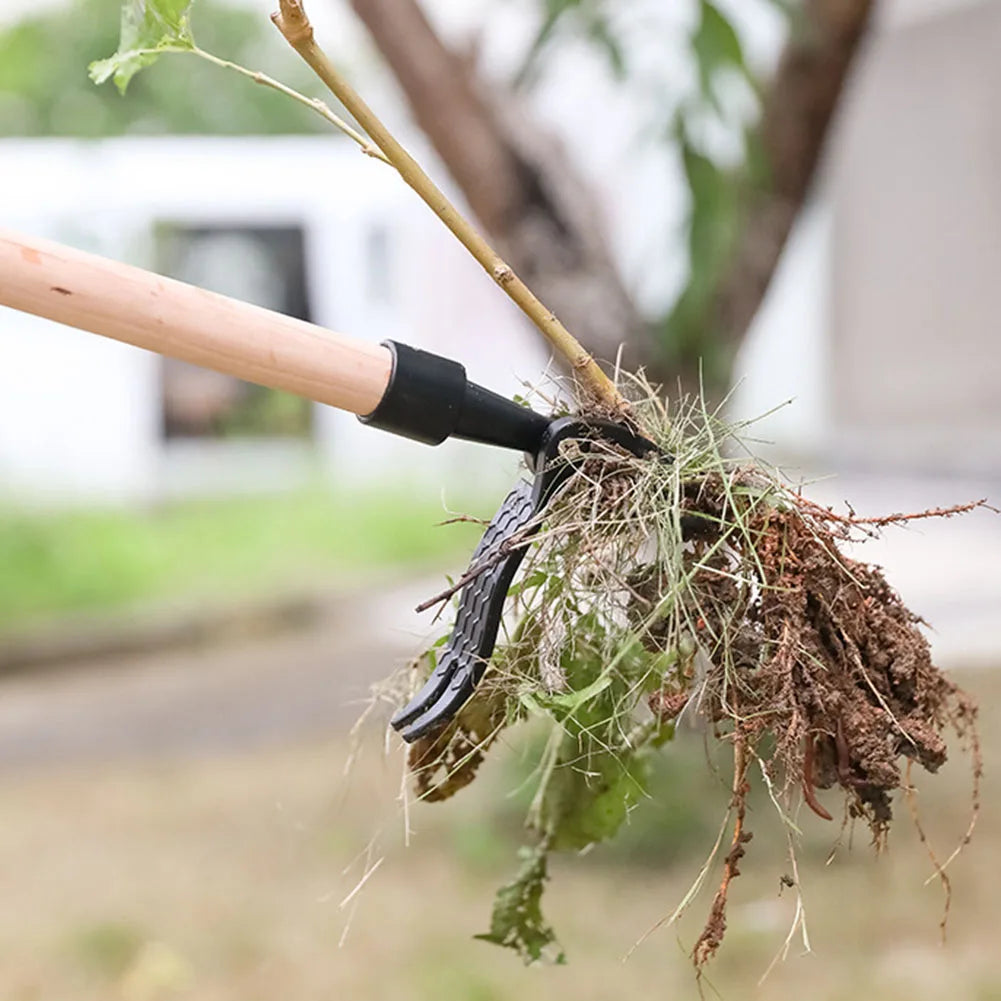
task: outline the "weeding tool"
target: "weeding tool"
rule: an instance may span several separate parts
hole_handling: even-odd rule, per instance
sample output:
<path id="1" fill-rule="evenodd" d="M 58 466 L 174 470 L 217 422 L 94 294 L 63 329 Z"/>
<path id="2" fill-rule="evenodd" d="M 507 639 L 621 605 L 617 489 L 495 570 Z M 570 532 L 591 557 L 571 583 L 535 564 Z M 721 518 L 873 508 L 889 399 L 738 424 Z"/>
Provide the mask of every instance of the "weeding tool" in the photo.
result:
<path id="1" fill-rule="evenodd" d="M 657 447 L 622 423 L 573 417 L 549 418 L 468 381 L 462 364 L 394 341 L 376 345 L 136 268 L 57 244 L 0 230 L 0 304 L 189 362 L 355 413 L 365 424 L 433 445 L 454 437 L 524 452 L 535 478 L 520 481 L 503 502 L 475 550 L 460 594 L 456 624 L 430 678 L 414 699 L 393 718 L 392 724 L 408 743 L 447 724 L 470 697 L 486 668 L 495 644 L 507 592 L 531 536 L 539 530 L 543 508 L 577 467 L 561 446 L 571 440 L 578 442 L 577 455 L 585 455 L 599 441 L 614 444 L 642 457 Z"/>

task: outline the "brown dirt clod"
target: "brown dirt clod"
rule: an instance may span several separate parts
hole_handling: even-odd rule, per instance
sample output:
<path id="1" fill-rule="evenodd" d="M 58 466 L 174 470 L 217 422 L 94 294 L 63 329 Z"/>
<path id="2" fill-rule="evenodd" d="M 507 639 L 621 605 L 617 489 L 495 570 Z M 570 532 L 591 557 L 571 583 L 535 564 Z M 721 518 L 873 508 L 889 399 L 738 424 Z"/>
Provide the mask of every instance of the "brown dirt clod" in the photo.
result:
<path id="1" fill-rule="evenodd" d="M 735 486 L 711 475 L 686 490 L 686 514 L 700 520 L 699 532 L 690 534 L 693 602 L 697 602 L 700 644 L 706 663 L 703 705 L 716 730 L 744 741 L 761 760 L 776 788 L 787 795 L 800 788 L 805 803 L 822 818 L 833 819 L 816 798 L 815 790 L 839 788 L 844 796 L 844 816 L 864 820 L 878 849 L 885 844 L 895 791 L 905 788 L 901 762 L 909 760 L 934 773 L 946 761 L 946 734 L 950 730 L 976 747 L 974 702 L 932 663 L 929 644 L 918 627 L 920 619 L 906 607 L 878 567 L 849 558 L 838 547 L 853 527 L 850 519 L 794 497 L 782 506 L 749 503 L 742 515 L 745 531 L 721 537 L 732 520 Z M 726 893 L 718 893 L 693 958 L 699 967 L 717 951 L 725 926 Z M 735 873 L 729 855 L 725 861 L 725 884 Z M 753 495 L 753 473 L 747 473 L 747 495 Z M 743 853 L 742 839 L 732 848 Z"/>

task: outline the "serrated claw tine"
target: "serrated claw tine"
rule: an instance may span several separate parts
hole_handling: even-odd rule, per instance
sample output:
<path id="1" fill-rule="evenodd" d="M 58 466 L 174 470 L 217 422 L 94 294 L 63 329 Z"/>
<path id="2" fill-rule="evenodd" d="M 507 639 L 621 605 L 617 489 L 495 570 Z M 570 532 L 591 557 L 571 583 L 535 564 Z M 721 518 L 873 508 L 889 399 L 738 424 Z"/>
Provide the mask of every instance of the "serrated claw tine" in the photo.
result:
<path id="1" fill-rule="evenodd" d="M 447 723 L 470 697 L 492 653 L 509 585 L 524 554 L 524 549 L 515 548 L 496 563 L 487 567 L 465 585 L 461 591 L 455 625 L 437 667 L 419 693 L 393 717 L 391 724 L 409 742 L 439 725 Z M 535 513 L 537 499 L 531 483 L 521 481 L 502 504 L 473 554 L 472 565 L 490 558 L 504 542 L 529 525 Z"/>
<path id="2" fill-rule="evenodd" d="M 393 728 L 399 730 L 426 711 L 428 707 L 435 704 L 449 685 L 455 672 L 459 666 L 450 655 L 450 651 L 446 651 L 438 665 L 425 684 L 406 706 L 395 714 L 390 722 Z"/>
<path id="3" fill-rule="evenodd" d="M 477 679 L 468 670 L 459 670 L 436 702 L 401 731 L 401 735 L 405 741 L 412 742 L 429 732 L 447 724 L 470 698 L 475 688 Z"/>

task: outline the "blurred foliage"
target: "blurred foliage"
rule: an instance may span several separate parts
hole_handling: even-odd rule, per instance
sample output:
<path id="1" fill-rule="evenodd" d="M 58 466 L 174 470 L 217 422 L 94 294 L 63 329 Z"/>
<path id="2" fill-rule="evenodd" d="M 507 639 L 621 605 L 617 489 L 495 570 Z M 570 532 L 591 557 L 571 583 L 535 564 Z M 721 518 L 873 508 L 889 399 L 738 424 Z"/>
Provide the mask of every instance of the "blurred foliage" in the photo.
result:
<path id="1" fill-rule="evenodd" d="M 650 125 L 678 158 L 691 195 L 687 227 L 688 277 L 670 309 L 654 324 L 659 353 L 667 370 L 692 374 L 701 364 L 707 385 L 718 385 L 729 377 L 730 349 L 722 343 L 713 310 L 722 280 L 726 277 L 750 197 L 769 183 L 755 130 L 761 97 L 760 82 L 747 61 L 740 35 L 724 8 L 709 0 L 696 0 L 696 15 L 686 46 L 692 66 L 692 88 L 686 93 L 663 95 L 659 119 Z M 540 27 L 515 78 L 515 86 L 531 86 L 542 77 L 546 51 L 567 36 L 586 39 L 607 61 L 614 78 L 623 87 L 642 87 L 642 81 L 634 77 L 621 17 L 624 8 L 610 0 L 540 0 Z M 750 0 L 757 4 L 777 9 L 786 19 L 796 17 L 796 0 Z M 748 114 L 735 108 L 737 93 L 758 110 Z"/>
<path id="2" fill-rule="evenodd" d="M 101 921 L 94 923 L 88 923 L 75 930 L 67 944 L 67 952 L 74 957 L 89 974 L 108 982 L 116 981 L 126 971 L 141 949 L 145 940 L 144 934 L 135 926 L 118 921 Z"/>
<path id="3" fill-rule="evenodd" d="M 559 670 L 568 690 L 554 693 L 539 689 L 521 688 L 515 698 L 529 715 L 545 721 L 550 730 L 534 771 L 521 786 L 533 791 L 525 825 L 534 835 L 532 844 L 520 850 L 521 866 L 515 878 L 500 888 L 495 898 L 489 932 L 475 937 L 515 950 L 526 964 L 545 959 L 559 964 L 564 958 L 554 931 L 542 914 L 541 901 L 548 874 L 548 855 L 554 851 L 577 852 L 614 839 L 636 805 L 646 797 L 652 753 L 674 738 L 674 723 L 649 719 L 636 727 L 632 708 L 660 683 L 662 673 L 651 669 L 652 654 L 639 643 L 632 643 L 614 656 L 607 640 L 612 635 L 600 612 L 577 613 L 573 643 L 560 648 Z M 534 649 L 543 644 L 538 622 L 526 617 L 519 625 L 517 643 Z M 518 671 L 519 653 L 517 646 L 507 651 L 510 662 L 501 661 L 500 670 Z M 551 585 L 546 585 L 545 609 L 551 611 Z"/>
<path id="4" fill-rule="evenodd" d="M 143 133 L 277 134 L 324 131 L 324 122 L 282 95 L 222 78 L 220 69 L 179 53 L 134 80 L 127 101 L 110 89 L 87 86 L 86 65 L 99 60 L 99 74 L 114 76 L 120 87 L 155 56 L 105 59 L 119 48 L 120 26 L 126 49 L 131 38 L 140 47 L 190 48 L 189 14 L 201 48 L 253 69 L 261 68 L 306 94 L 318 93 L 312 76 L 287 49 L 262 14 L 211 0 L 158 0 L 158 5 L 137 7 L 138 19 L 120 16 L 121 0 L 75 0 L 68 6 L 32 16 L 0 34 L 0 135 L 59 135 L 88 137 Z M 687 93 L 665 94 L 652 128 L 679 158 L 691 197 L 687 227 L 688 277 L 670 309 L 654 324 L 659 353 L 669 369 L 692 372 L 701 360 L 709 384 L 726 375 L 730 352 L 721 345 L 712 308 L 739 235 L 749 194 L 768 182 L 755 151 L 754 114 L 733 111 L 735 91 L 759 99 L 758 81 L 747 63 L 741 38 L 724 8 L 709 0 L 698 0 L 687 47 L 692 66 L 692 86 Z M 605 59 L 620 87 L 640 86 L 630 59 L 630 44 L 623 29 L 623 8 L 609 0 L 539 0 L 539 26 L 515 79 L 516 86 L 530 87 L 542 77 L 550 50 L 571 38 L 583 38 Z M 791 0 L 751 0 L 787 13 L 795 10 Z M 728 135 L 724 154 L 713 137 Z"/>
<path id="5" fill-rule="evenodd" d="M 634 807 L 613 841 L 597 846 L 594 853 L 595 861 L 663 869 L 697 860 L 714 841 L 731 795 L 724 778 L 729 764 L 724 758 L 718 742 L 706 740 L 703 733 L 685 732 L 681 738 L 676 738 L 670 754 L 652 756 L 649 760 L 644 785 L 644 796 Z"/>
<path id="6" fill-rule="evenodd" d="M 556 939 L 554 931 L 542 915 L 541 900 L 547 876 L 548 854 L 544 847 L 523 847 L 519 854 L 522 864 L 516 877 L 498 891 L 493 908 L 489 932 L 476 935 L 477 939 L 516 950 L 526 963 L 536 962 L 545 957 L 557 964 L 565 963 L 565 956 Z"/>
<path id="7" fill-rule="evenodd" d="M 87 65 L 115 51 L 119 45 L 120 0 L 76 0 L 68 5 L 33 15 L 0 32 L 0 136 L 56 135 L 92 138 L 125 134 L 202 133 L 227 135 L 304 133 L 330 131 L 319 117 L 278 93 L 229 78 L 220 69 L 184 54 L 174 55 L 135 81 L 126 100 L 112 88 L 95 88 L 87 78 Z M 311 74 L 291 53 L 263 13 L 208 0 L 200 0 L 192 18 L 200 43 L 208 50 L 254 69 L 265 67 L 288 84 L 308 94 L 318 93 Z"/>
<path id="8" fill-rule="evenodd" d="M 621 42 L 613 28 L 610 14 L 611 4 L 606 0 L 540 0 L 540 26 L 515 77 L 515 86 L 531 85 L 537 81 L 543 61 L 543 54 L 569 25 L 582 30 L 588 40 L 603 50 L 616 77 L 622 80 L 626 74 L 626 58 Z"/>
<path id="9" fill-rule="evenodd" d="M 672 745 L 670 754 L 652 755 L 644 761 L 643 793 L 634 800 L 614 839 L 595 845 L 588 857 L 612 866 L 640 866 L 658 870 L 695 861 L 714 840 L 731 794 L 724 778 L 730 765 L 726 750 L 719 742 L 705 740 L 703 733 L 681 728 Z M 489 871 L 500 869 L 512 846 L 522 834 L 534 792 L 533 773 L 541 754 L 546 734 L 539 730 L 517 744 L 518 752 L 505 758 L 500 774 L 491 780 L 498 788 L 490 810 L 453 827 L 454 849 L 467 863 Z"/>
<path id="10" fill-rule="evenodd" d="M 687 226 L 688 278 L 671 308 L 657 325 L 664 362 L 677 371 L 690 371 L 701 361 L 707 383 L 717 383 L 724 375 L 729 362 L 727 354 L 709 323 L 717 290 L 726 275 L 741 227 L 744 201 L 742 194 L 743 183 L 740 171 L 720 166 L 690 140 L 683 121 L 679 118 L 676 128 L 676 139 L 691 199 Z"/>
<path id="11" fill-rule="evenodd" d="M 42 512 L 0 509 L 0 630 L 63 613 L 104 609 L 160 598 L 252 595 L 312 579 L 341 575 L 361 580 L 383 566 L 422 566 L 467 551 L 475 536 L 475 528 L 434 528 L 442 518 L 441 506 L 431 500 L 423 504 L 392 490 L 338 496 L 316 489 L 275 496 L 188 501 L 146 511 L 100 509 Z"/>
<path id="12" fill-rule="evenodd" d="M 254 436 L 269 435 L 309 438 L 311 429 L 312 407 L 310 401 L 291 393 L 247 383 L 246 395 L 236 405 L 222 414 L 217 422 L 218 433 L 224 437 Z"/>

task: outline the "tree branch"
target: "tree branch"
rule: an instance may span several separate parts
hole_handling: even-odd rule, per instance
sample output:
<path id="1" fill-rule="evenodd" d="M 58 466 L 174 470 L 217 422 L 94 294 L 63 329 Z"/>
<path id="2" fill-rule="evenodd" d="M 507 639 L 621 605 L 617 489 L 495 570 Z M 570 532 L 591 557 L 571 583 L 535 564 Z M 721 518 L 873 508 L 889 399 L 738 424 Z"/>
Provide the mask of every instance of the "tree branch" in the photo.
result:
<path id="1" fill-rule="evenodd" d="M 356 143 L 365 154 L 392 166 L 387 157 L 364 136 L 337 115 L 321 100 L 309 97 L 299 92 L 262 72 L 251 70 L 237 63 L 219 57 L 197 46 L 190 49 L 178 49 L 179 52 L 189 52 L 221 68 L 230 70 L 248 78 L 254 82 L 263 85 L 295 100 L 318 114 Z"/>
<path id="2" fill-rule="evenodd" d="M 280 9 L 272 18 L 284 37 L 338 99 L 394 165 L 404 179 L 439 217 L 481 265 L 533 322 L 556 352 L 565 360 L 586 394 L 598 405 L 618 411 L 625 410 L 626 404 L 611 381 L 591 357 L 551 311 L 546 308 L 509 266 L 458 211 L 355 91 L 339 73 L 314 39 L 312 26 L 299 0 L 280 0 Z"/>

